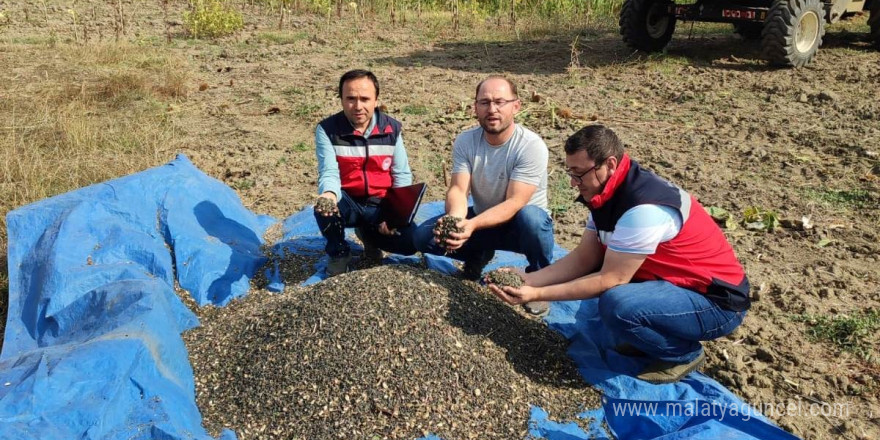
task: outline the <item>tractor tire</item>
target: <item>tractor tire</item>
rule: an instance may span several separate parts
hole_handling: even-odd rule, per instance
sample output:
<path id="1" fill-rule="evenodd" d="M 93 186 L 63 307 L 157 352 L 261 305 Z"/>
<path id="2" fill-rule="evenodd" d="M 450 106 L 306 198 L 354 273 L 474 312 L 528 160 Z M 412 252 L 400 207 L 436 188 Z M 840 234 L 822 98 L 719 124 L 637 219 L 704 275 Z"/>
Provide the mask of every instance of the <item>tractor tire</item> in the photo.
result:
<path id="1" fill-rule="evenodd" d="M 669 9 L 673 6 L 672 0 L 624 0 L 619 21 L 620 31 L 624 41 L 628 46 L 634 49 L 649 52 L 661 51 L 669 42 L 674 32 L 676 19 Z"/>
<path id="2" fill-rule="evenodd" d="M 871 4 L 869 6 L 870 13 L 868 21 L 868 24 L 870 28 L 870 40 L 876 49 L 880 49 L 880 0 L 871 0 Z"/>
<path id="3" fill-rule="evenodd" d="M 763 23 L 753 22 L 744 22 L 740 23 L 734 23 L 733 25 L 735 33 L 739 35 L 746 40 L 760 40 L 762 37 Z"/>
<path id="4" fill-rule="evenodd" d="M 766 19 L 762 33 L 762 44 L 764 56 L 772 65 L 784 66 L 801 67 L 809 63 L 815 55 L 822 42 L 822 38 L 825 33 L 825 14 L 821 0 L 774 0 Z"/>

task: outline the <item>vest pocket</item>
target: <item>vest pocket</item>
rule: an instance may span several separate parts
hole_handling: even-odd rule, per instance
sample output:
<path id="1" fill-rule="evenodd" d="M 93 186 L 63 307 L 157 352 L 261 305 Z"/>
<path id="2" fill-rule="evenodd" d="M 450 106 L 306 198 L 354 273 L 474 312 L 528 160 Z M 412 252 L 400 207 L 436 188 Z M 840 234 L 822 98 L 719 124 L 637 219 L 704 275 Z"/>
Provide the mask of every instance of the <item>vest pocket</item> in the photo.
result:
<path id="1" fill-rule="evenodd" d="M 738 312 L 746 311 L 750 308 L 751 302 L 749 297 L 750 287 L 747 277 L 744 277 L 742 282 L 738 285 L 734 285 L 723 281 L 716 278 L 712 278 L 712 282 L 707 288 L 705 296 L 722 308 L 726 310 Z"/>

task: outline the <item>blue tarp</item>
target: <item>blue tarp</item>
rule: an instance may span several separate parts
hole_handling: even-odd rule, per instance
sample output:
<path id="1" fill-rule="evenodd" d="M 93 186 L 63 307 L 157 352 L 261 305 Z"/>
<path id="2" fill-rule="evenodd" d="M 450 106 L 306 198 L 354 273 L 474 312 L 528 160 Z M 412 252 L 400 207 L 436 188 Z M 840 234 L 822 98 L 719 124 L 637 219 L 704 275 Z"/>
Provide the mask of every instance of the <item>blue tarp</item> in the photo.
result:
<path id="1" fill-rule="evenodd" d="M 174 293 L 175 284 L 188 291 L 199 305 L 223 305 L 245 293 L 256 270 L 268 260 L 260 251 L 263 233 L 276 220 L 249 212 L 232 189 L 200 172 L 182 155 L 169 164 L 28 205 L 8 213 L 9 311 L 0 362 L 0 439 L 211 439 L 202 426 L 195 400 L 193 375 L 180 334 L 199 322 Z M 639 366 L 607 349 L 610 344 L 598 321 L 595 300 L 554 304 L 546 322 L 572 341 L 570 353 L 586 379 L 605 392 L 604 407 L 582 415 L 589 421 L 589 433 L 572 423 L 556 423 L 541 408 L 531 408 L 530 434 L 554 440 L 610 437 L 600 425 L 604 421 L 615 436 L 626 439 L 657 438 L 795 438 L 772 425 L 713 380 L 695 372 L 680 384 L 655 386 L 614 371 L 632 372 Z M 309 208 L 283 221 L 284 239 L 277 245 L 298 253 L 320 253 L 323 244 Z M 518 255 L 500 252 L 490 267 L 526 264 Z M 456 270 L 448 259 L 429 256 L 428 267 L 445 272 Z M 418 218 L 424 219 L 443 210 L 440 201 L 424 206 Z M 326 261 L 322 260 L 307 283 L 320 281 Z M 224 440 L 236 438 L 228 429 L 219 435 Z M 407 261 L 407 257 L 394 257 L 389 262 Z M 281 289 L 281 280 L 274 279 L 273 288 Z"/>

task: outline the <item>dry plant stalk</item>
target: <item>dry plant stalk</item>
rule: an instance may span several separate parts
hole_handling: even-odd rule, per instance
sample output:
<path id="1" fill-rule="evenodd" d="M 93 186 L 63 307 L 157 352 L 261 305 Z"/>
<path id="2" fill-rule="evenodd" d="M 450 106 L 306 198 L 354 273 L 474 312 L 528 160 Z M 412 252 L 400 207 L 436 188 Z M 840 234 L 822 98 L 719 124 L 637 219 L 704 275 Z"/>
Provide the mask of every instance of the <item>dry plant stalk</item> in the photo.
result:
<path id="1" fill-rule="evenodd" d="M 166 42 L 171 44 L 172 38 L 170 28 L 170 24 L 168 18 L 168 12 L 169 0 L 160 0 L 163 11 L 163 19 L 166 37 Z"/>
<path id="2" fill-rule="evenodd" d="M 579 52 L 578 43 L 579 35 L 574 38 L 574 39 L 570 45 L 570 62 L 568 68 L 568 70 L 570 73 L 580 68 L 581 66 L 579 59 Z"/>
<path id="3" fill-rule="evenodd" d="M 280 2 L 279 5 L 279 20 L 278 29 L 279 31 L 283 30 L 283 28 L 285 16 L 286 9 L 284 5 L 284 2 Z"/>
<path id="4" fill-rule="evenodd" d="M 115 11 L 116 13 L 114 17 L 114 25 L 115 35 L 116 41 L 119 41 L 121 36 L 125 33 L 125 23 L 124 8 L 122 0 L 117 0 Z"/>
<path id="5" fill-rule="evenodd" d="M 396 24 L 396 17 L 395 4 L 394 0 L 390 0 L 390 6 L 389 4 L 390 10 L 390 15 L 392 24 Z"/>

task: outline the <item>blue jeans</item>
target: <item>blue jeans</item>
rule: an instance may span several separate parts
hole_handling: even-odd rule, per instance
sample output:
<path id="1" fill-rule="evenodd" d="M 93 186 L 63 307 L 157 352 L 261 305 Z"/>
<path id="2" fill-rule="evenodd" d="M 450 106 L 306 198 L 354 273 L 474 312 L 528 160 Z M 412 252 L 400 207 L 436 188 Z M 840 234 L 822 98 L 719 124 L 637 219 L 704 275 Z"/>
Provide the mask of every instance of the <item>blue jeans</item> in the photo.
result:
<path id="1" fill-rule="evenodd" d="M 702 351 L 701 341 L 716 339 L 732 332 L 742 321 L 746 312 L 736 312 L 723 309 L 700 293 L 678 287 L 665 280 L 623 284 L 607 290 L 599 298 L 598 310 L 602 322 L 616 337 L 619 343 L 628 343 L 655 359 L 678 363 L 686 363 L 695 359 Z"/>
<path id="2" fill-rule="evenodd" d="M 361 203 L 353 199 L 343 191 L 342 196 L 337 205 L 339 215 L 326 217 L 317 212 L 314 213 L 316 221 L 323 237 L 327 240 L 325 251 L 331 257 L 340 257 L 350 255 L 350 245 L 345 239 L 345 228 L 354 227 L 361 228 L 364 235 L 362 239 L 385 251 L 403 255 L 413 255 L 416 251 L 413 242 L 413 234 L 416 228 L 412 223 L 406 227 L 397 229 L 398 235 L 389 236 L 379 233 L 378 226 L 382 221 L 379 206 L 371 203 Z"/>
<path id="3" fill-rule="evenodd" d="M 529 264 L 525 271 L 531 272 L 548 266 L 552 258 L 554 243 L 552 220 L 546 211 L 536 206 L 526 204 L 510 221 L 492 228 L 475 231 L 462 247 L 447 256 L 463 261 L 479 261 L 486 251 L 504 250 L 524 254 Z M 443 256 L 446 250 L 434 241 L 433 229 L 441 215 L 428 220 L 418 226 L 414 234 L 415 246 L 420 252 Z M 467 219 L 472 218 L 476 215 L 472 207 L 468 209 Z"/>

